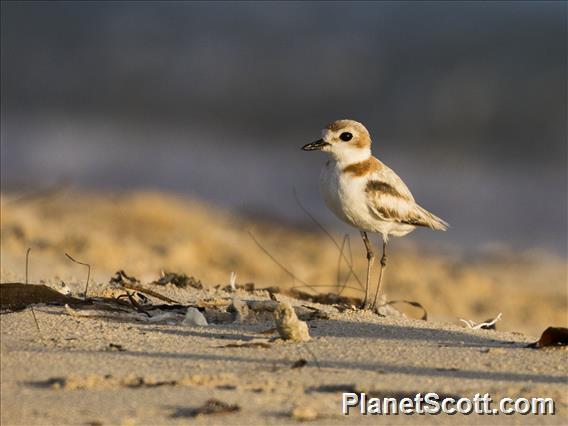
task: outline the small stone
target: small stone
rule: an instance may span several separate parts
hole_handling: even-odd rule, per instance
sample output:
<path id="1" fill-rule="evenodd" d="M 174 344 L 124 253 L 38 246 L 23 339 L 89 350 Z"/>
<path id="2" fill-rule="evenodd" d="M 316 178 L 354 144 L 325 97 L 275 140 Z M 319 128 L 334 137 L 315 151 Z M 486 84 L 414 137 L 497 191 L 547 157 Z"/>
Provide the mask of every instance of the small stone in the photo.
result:
<path id="1" fill-rule="evenodd" d="M 289 340 L 305 342 L 310 340 L 309 330 L 307 323 L 299 320 L 292 306 L 287 303 L 280 303 L 274 312 L 275 316 L 276 327 L 281 338 L 285 340 Z"/>
<path id="2" fill-rule="evenodd" d="M 189 307 L 187 311 L 186 315 L 183 321 L 183 325 L 190 326 L 207 326 L 208 324 L 206 319 L 204 315 L 197 309 L 193 307 Z"/>

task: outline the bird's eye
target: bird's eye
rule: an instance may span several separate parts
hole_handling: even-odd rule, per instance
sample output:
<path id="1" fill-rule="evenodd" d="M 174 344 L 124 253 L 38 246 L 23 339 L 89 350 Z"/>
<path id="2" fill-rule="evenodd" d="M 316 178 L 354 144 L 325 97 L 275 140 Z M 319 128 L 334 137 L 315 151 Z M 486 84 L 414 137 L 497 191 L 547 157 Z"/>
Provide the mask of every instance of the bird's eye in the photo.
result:
<path id="1" fill-rule="evenodd" d="M 341 132 L 340 138 L 342 141 L 347 142 L 351 140 L 353 136 L 351 133 L 347 132 L 343 132 L 342 134 Z"/>

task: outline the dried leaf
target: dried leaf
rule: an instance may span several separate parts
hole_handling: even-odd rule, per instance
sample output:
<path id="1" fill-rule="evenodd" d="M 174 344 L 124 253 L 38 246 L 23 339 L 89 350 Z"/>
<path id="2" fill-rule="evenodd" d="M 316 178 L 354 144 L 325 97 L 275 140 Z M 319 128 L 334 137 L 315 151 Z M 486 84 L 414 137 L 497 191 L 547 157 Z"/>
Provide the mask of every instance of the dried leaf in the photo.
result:
<path id="1" fill-rule="evenodd" d="M 49 287 L 44 285 L 17 283 L 2 283 L 0 286 L 0 304 L 1 308 L 15 310 L 23 309 L 30 305 L 45 303 L 46 304 L 59 304 L 63 305 L 67 303 L 76 304 L 82 304 L 84 301 L 63 294 Z"/>
<path id="2" fill-rule="evenodd" d="M 532 348 L 555 347 L 565 346 L 568 345 L 568 328 L 560 327 L 548 327 L 542 334 L 539 340 L 536 342 L 529 344 L 528 347 Z"/>

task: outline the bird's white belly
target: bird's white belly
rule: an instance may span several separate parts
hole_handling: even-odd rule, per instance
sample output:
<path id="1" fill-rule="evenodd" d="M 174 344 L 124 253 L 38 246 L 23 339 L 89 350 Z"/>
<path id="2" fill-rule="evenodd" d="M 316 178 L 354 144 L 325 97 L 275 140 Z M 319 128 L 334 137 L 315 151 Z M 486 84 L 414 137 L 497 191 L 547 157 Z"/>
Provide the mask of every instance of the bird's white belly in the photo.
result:
<path id="1" fill-rule="evenodd" d="M 366 179 L 362 178 L 349 178 L 345 176 L 332 160 L 323 169 L 321 174 L 320 185 L 321 191 L 325 202 L 328 207 L 337 217 L 351 225 L 365 231 L 374 232 L 382 232 L 381 226 L 376 217 L 372 215 L 368 208 L 365 189 L 366 183 Z"/>
<path id="2" fill-rule="evenodd" d="M 325 202 L 328 207 L 337 217 L 360 230 L 368 232 L 377 232 L 382 234 L 384 239 L 387 240 L 389 235 L 402 236 L 407 234 L 412 231 L 415 227 L 411 225 L 399 223 L 394 221 L 388 221 L 382 220 L 372 213 L 369 208 L 366 189 L 367 181 L 366 177 L 355 178 L 346 174 L 341 172 L 341 170 L 334 161 L 329 161 L 322 170 L 320 181 L 320 187 Z"/>

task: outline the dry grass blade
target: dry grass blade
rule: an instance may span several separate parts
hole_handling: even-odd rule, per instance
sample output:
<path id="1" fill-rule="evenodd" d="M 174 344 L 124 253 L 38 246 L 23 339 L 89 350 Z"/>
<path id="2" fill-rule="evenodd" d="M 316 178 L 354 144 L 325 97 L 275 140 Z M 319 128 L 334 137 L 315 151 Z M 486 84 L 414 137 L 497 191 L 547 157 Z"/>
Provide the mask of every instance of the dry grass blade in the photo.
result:
<path id="1" fill-rule="evenodd" d="M 341 295 L 346 288 L 353 288 L 347 286 L 349 279 L 353 274 L 353 270 L 351 267 L 345 277 L 341 286 L 340 287 L 338 283 L 339 290 L 338 291 L 338 295 Z M 353 262 L 351 244 L 349 235 L 345 233 L 344 241 L 346 243 L 349 256 L 349 260 L 352 265 Z M 342 247 L 338 261 L 338 270 L 343 254 L 343 243 Z M 361 289 L 355 289 L 361 291 L 363 291 L 362 287 Z M 339 277 L 339 271 L 338 274 Z"/>
<path id="2" fill-rule="evenodd" d="M 43 338 L 39 324 L 33 308 L 33 306 L 31 306 L 31 311 L 36 327 L 37 331 L 41 341 L 42 341 L 43 344 Z"/>
<path id="3" fill-rule="evenodd" d="M 324 226 L 320 224 L 318 220 L 303 206 L 298 197 L 294 186 L 293 191 L 294 197 L 296 202 L 300 208 L 317 226 L 333 243 L 337 249 L 341 251 L 340 246 L 335 239 L 331 234 Z M 343 258 L 349 267 L 351 272 L 361 288 L 364 288 L 363 284 L 356 273 L 354 272 L 352 263 L 343 255 Z"/>
<path id="4" fill-rule="evenodd" d="M 344 249 L 346 242 L 349 248 L 350 256 L 351 258 L 351 246 L 349 236 L 346 234 L 340 247 L 336 241 L 330 233 L 304 208 L 297 197 L 294 188 L 294 193 L 297 203 L 302 209 L 332 241 L 339 251 L 337 282 L 335 286 L 339 289 L 339 295 L 346 289 L 351 289 L 357 291 L 363 291 L 364 288 L 360 280 L 353 269 L 352 261 L 345 256 Z M 301 282 L 302 286 L 294 286 L 293 288 L 300 288 L 304 287 L 308 288 L 317 294 L 318 292 L 315 288 L 322 287 L 332 287 L 334 286 L 322 285 L 312 285 L 300 279 L 292 272 L 274 257 L 258 240 L 250 230 L 249 235 L 258 247 L 278 266 L 295 281 Z M 343 259 L 349 267 L 349 271 L 342 286 L 340 288 L 340 267 L 341 259 Z M 350 287 L 346 285 L 351 275 L 354 277 L 359 285 L 360 288 Z"/>
<path id="5" fill-rule="evenodd" d="M 29 261 L 29 255 L 31 250 L 32 249 L 28 247 L 26 252 L 25 265 L 25 282 L 26 286 L 28 285 L 28 281 Z M 35 312 L 32 305 L 30 308 L 37 331 L 41 341 L 44 342 L 43 338 Z"/>
<path id="6" fill-rule="evenodd" d="M 345 234 L 343 239 L 342 242 L 338 258 L 337 265 L 337 269 L 336 286 L 338 287 L 339 291 L 340 293 L 341 291 L 340 287 L 341 275 L 341 262 L 343 255 L 344 249 L 348 235 L 349 234 Z"/>
<path id="7" fill-rule="evenodd" d="M 272 261 L 291 277 L 292 279 L 301 283 L 308 288 L 313 286 L 300 279 L 287 268 L 278 261 L 256 238 L 250 230 L 248 233 L 255 243 Z"/>
<path id="8" fill-rule="evenodd" d="M 65 256 L 71 260 L 73 262 L 87 267 L 88 268 L 86 284 L 84 294 L 84 298 L 87 298 L 87 294 L 89 282 L 90 278 L 91 266 L 90 264 L 78 261 L 71 256 L 67 253 L 65 253 Z"/>
<path id="9" fill-rule="evenodd" d="M 26 252 L 25 267 L 25 283 L 28 284 L 28 279 L 29 261 L 29 254 L 31 250 L 31 248 L 28 248 Z"/>
<path id="10" fill-rule="evenodd" d="M 315 364 L 319 371 L 320 369 L 321 371 L 321 367 L 317 358 L 313 352 L 308 346 L 309 345 L 305 344 L 302 346 L 304 350 L 305 349 L 312 358 L 313 359 Z"/>

